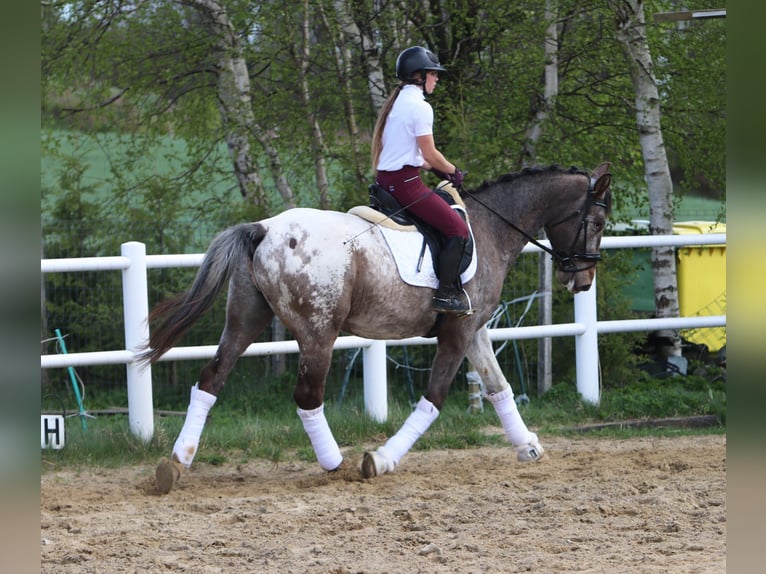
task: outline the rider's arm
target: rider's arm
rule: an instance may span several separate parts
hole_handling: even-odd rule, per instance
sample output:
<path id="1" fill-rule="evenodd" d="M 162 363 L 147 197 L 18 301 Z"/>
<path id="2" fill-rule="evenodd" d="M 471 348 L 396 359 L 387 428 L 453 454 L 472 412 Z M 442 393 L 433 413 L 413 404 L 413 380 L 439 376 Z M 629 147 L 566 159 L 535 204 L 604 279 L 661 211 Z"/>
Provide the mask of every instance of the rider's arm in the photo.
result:
<path id="1" fill-rule="evenodd" d="M 433 135 L 428 135 L 416 136 L 417 143 L 423 155 L 425 163 L 422 167 L 429 170 L 434 169 L 446 174 L 451 174 L 455 172 L 456 166 L 449 162 L 439 150 L 435 146 Z"/>

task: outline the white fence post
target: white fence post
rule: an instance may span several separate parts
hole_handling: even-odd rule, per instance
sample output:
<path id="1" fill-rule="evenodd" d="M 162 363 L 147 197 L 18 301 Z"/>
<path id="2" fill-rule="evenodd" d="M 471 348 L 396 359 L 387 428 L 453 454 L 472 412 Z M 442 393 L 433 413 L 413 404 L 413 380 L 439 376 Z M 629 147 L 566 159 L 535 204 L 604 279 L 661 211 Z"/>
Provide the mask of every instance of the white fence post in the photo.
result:
<path id="1" fill-rule="evenodd" d="M 146 249 L 143 243 L 133 241 L 121 244 L 121 254 L 130 260 L 130 265 L 122 272 L 125 339 L 125 349 L 131 352 L 135 352 L 148 341 L 149 333 L 147 320 L 148 314 L 148 297 Z M 132 359 L 126 365 L 128 399 L 129 425 L 133 434 L 144 441 L 149 441 L 153 435 L 154 425 L 151 366 L 140 368 Z"/>
<path id="2" fill-rule="evenodd" d="M 576 356 L 576 365 L 577 389 L 583 400 L 592 404 L 598 405 L 600 400 L 599 356 L 598 347 L 596 281 L 596 276 L 594 275 L 592 285 L 588 291 L 578 293 L 574 295 L 574 322 L 581 324 L 585 327 L 583 334 L 575 336 Z"/>
<path id="3" fill-rule="evenodd" d="M 378 422 L 386 422 L 388 410 L 387 401 L 386 351 L 386 341 L 375 341 L 363 348 L 363 383 L 365 410 L 372 419 Z"/>

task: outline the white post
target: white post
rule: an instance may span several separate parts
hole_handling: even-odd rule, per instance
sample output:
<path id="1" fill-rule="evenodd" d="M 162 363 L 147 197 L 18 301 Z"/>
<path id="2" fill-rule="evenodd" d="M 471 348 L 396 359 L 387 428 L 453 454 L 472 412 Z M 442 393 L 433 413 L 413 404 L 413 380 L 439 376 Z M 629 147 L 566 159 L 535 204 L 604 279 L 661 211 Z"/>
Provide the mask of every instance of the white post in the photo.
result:
<path id="1" fill-rule="evenodd" d="M 590 290 L 574 294 L 574 322 L 584 325 L 585 329 L 584 333 L 575 337 L 577 389 L 584 401 L 598 405 L 600 400 L 599 356 L 598 348 L 596 281 L 595 274 Z"/>
<path id="2" fill-rule="evenodd" d="M 133 241 L 121 244 L 121 254 L 130 260 L 130 264 L 123 272 L 123 296 L 125 331 L 125 349 L 131 352 L 135 352 L 148 341 L 149 331 L 147 320 L 148 314 L 148 301 L 146 249 L 143 243 Z M 126 364 L 128 395 L 129 427 L 134 435 L 147 442 L 152 438 L 154 425 L 151 368 L 147 365 L 141 370 L 134 360 Z"/>
<path id="3" fill-rule="evenodd" d="M 375 341 L 363 348 L 363 381 L 365 410 L 372 419 L 378 422 L 385 422 L 387 418 L 387 388 L 386 365 L 386 341 Z"/>

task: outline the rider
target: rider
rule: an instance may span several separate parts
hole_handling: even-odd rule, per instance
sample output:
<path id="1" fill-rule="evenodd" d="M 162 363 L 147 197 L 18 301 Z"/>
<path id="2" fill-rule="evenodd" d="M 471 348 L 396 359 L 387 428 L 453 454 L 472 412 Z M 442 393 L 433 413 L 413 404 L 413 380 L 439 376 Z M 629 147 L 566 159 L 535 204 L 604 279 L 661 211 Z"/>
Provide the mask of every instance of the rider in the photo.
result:
<path id="1" fill-rule="evenodd" d="M 468 226 L 461 216 L 440 197 L 424 184 L 420 177 L 420 169 L 430 170 L 442 179 L 446 179 L 458 188 L 463 183 L 463 173 L 436 148 L 433 135 L 433 109 L 425 98 L 432 93 L 439 79 L 439 72 L 446 71 L 432 51 L 420 46 L 414 46 L 401 51 L 396 62 L 396 74 L 400 82 L 383 105 L 376 123 L 372 143 L 372 165 L 376 175 L 376 183 L 389 191 L 406 210 L 444 234 L 445 242 L 440 251 L 437 272 L 440 285 L 433 295 L 432 308 L 440 312 L 461 314 L 470 310 L 459 283 L 459 266 L 469 234 Z"/>

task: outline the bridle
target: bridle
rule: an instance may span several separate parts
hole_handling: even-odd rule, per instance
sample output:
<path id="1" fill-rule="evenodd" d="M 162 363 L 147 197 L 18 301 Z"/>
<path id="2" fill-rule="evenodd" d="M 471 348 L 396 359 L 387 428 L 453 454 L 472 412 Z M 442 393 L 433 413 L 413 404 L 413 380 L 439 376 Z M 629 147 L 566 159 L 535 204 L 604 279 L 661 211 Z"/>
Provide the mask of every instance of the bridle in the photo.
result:
<path id="1" fill-rule="evenodd" d="M 543 244 L 490 207 L 475 194 L 461 188 L 460 192 L 471 197 L 498 217 L 527 239 L 531 243 L 549 254 L 557 263 L 560 271 L 567 273 L 575 273 L 587 270 L 595 266 L 601 258 L 600 252 L 577 252 L 574 248 L 581 234 L 584 234 L 585 243 L 587 246 L 587 237 L 588 223 L 587 216 L 592 206 L 598 206 L 607 209 L 607 205 L 604 201 L 596 200 L 593 187 L 595 182 L 591 178 L 583 207 L 553 224 L 548 224 L 543 227 L 547 234 L 552 229 L 580 215 L 580 224 L 577 232 L 568 251 L 557 251 Z M 586 262 L 584 266 L 577 267 L 579 261 Z"/>
<path id="2" fill-rule="evenodd" d="M 575 273 L 589 269 L 593 267 L 601 260 L 601 256 L 599 252 L 587 252 L 581 253 L 575 251 L 575 246 L 582 233 L 583 237 L 583 244 L 587 245 L 588 222 L 587 216 L 592 205 L 598 206 L 607 209 L 607 204 L 602 201 L 594 199 L 594 194 L 591 180 L 591 184 L 586 195 L 584 206 L 580 209 L 555 223 L 544 226 L 547 236 L 551 229 L 577 216 L 581 216 L 579 227 L 577 232 L 572 241 L 570 248 L 567 252 L 548 250 L 557 262 L 561 271 L 568 273 Z M 582 261 L 587 262 L 585 266 L 578 267 L 578 261 Z"/>

